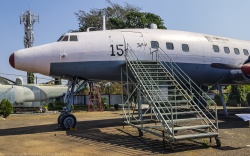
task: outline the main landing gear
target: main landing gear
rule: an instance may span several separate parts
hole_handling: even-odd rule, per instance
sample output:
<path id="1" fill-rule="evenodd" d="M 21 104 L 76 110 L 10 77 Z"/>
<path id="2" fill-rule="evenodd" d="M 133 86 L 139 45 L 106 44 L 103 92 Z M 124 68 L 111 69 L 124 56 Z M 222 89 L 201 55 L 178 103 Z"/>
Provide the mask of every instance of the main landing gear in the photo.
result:
<path id="1" fill-rule="evenodd" d="M 71 107 L 73 103 L 73 100 L 74 94 L 78 93 L 81 90 L 87 85 L 87 81 L 85 80 L 81 80 L 76 77 L 71 81 L 70 81 L 67 92 L 64 98 L 64 102 L 67 103 L 66 107 L 63 108 L 63 112 L 59 115 L 58 120 L 58 128 L 67 130 L 71 128 L 75 128 L 77 122 L 76 117 L 72 114 L 71 113 Z"/>

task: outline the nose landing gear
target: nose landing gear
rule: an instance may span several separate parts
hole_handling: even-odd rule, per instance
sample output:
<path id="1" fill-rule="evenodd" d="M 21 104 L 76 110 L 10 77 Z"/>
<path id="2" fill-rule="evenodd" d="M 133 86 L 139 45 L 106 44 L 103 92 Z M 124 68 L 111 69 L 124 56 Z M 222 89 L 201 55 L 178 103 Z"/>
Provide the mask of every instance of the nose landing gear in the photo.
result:
<path id="1" fill-rule="evenodd" d="M 68 106 L 64 107 L 64 112 L 61 113 L 58 117 L 58 128 L 67 130 L 71 128 L 75 128 L 77 122 L 76 117 L 72 114 L 71 113 L 71 107 L 73 103 L 73 100 L 74 94 L 78 93 L 81 90 L 85 87 L 86 87 L 88 81 L 84 80 L 81 80 L 76 77 L 70 83 L 68 87 L 68 89 L 64 99 L 64 102 L 68 104 L 66 105 Z"/>

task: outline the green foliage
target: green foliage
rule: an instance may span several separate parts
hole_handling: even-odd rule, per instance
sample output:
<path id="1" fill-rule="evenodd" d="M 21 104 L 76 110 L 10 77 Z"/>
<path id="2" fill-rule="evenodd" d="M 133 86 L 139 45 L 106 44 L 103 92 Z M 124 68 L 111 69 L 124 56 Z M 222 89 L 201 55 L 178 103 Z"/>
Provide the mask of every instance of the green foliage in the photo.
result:
<path id="1" fill-rule="evenodd" d="M 157 24 L 158 28 L 163 29 L 167 29 L 164 25 L 163 21 L 159 16 L 152 13 L 142 12 L 140 12 L 141 8 L 131 5 L 127 3 L 126 2 L 124 6 L 118 5 L 120 4 L 113 3 L 109 0 L 106 2 L 110 5 L 105 8 L 99 9 L 94 8 L 94 9 L 89 10 L 91 11 L 88 13 L 84 11 L 80 10 L 76 13 L 75 14 L 79 23 L 79 31 L 85 31 L 90 27 L 95 27 L 96 30 L 101 30 L 102 28 L 102 16 L 105 12 L 106 20 L 106 28 L 109 29 L 113 29 L 134 28 L 147 28 L 149 27 L 151 23 L 153 23 Z"/>
<path id="2" fill-rule="evenodd" d="M 244 93 L 244 87 L 240 85 L 238 86 L 233 85 L 232 87 L 231 85 L 231 91 L 229 95 L 229 100 L 230 104 L 234 104 L 233 105 L 237 104 L 241 104 L 245 102 L 246 101 L 246 97 Z"/>
<path id="3" fill-rule="evenodd" d="M 250 91 L 248 94 L 247 92 L 246 100 L 249 106 L 250 104 Z"/>
<path id="4" fill-rule="evenodd" d="M 64 102 L 62 102 L 58 100 L 54 101 L 56 102 L 50 103 L 48 105 L 48 110 L 60 110 L 65 106 Z"/>
<path id="5" fill-rule="evenodd" d="M 33 73 L 27 73 L 27 83 L 30 84 L 34 84 L 34 78 L 35 78 Z"/>
<path id="6" fill-rule="evenodd" d="M 222 105 L 220 94 L 216 94 L 214 97 L 214 99 L 215 103 L 219 106 L 223 106 Z M 223 96 L 225 103 L 229 102 L 228 101 L 228 98 L 224 93 Z"/>
<path id="7" fill-rule="evenodd" d="M 243 85 L 243 90 L 244 88 L 245 93 L 249 93 L 250 91 L 250 85 Z"/>
<path id="8" fill-rule="evenodd" d="M 101 97 L 101 100 L 104 105 L 107 101 L 107 97 Z"/>
<path id="9" fill-rule="evenodd" d="M 89 108 L 85 105 L 74 105 L 74 110 L 87 110 Z"/>
<path id="10" fill-rule="evenodd" d="M 75 109 L 74 105 L 71 105 L 71 110 L 74 110 Z"/>
<path id="11" fill-rule="evenodd" d="M 53 110 L 54 108 L 54 107 L 53 103 L 49 103 L 48 106 L 48 110 Z"/>
<path id="12" fill-rule="evenodd" d="M 13 110 L 12 104 L 6 99 L 3 99 L 0 104 L 0 115 L 3 115 L 4 118 L 8 117 L 12 112 Z"/>
<path id="13" fill-rule="evenodd" d="M 214 106 L 214 102 L 217 103 L 215 101 L 211 100 L 207 100 L 207 105 L 212 106 Z"/>
<path id="14" fill-rule="evenodd" d="M 121 88 L 121 84 L 118 82 L 111 82 L 101 81 L 96 83 L 100 86 L 99 89 L 99 93 L 102 94 L 122 94 Z"/>
<path id="15" fill-rule="evenodd" d="M 227 85 L 225 91 L 228 93 L 232 92 L 231 91 L 231 85 L 228 86 Z"/>
<path id="16" fill-rule="evenodd" d="M 41 107 L 44 108 L 48 110 L 48 104 L 46 104 Z"/>
<path id="17" fill-rule="evenodd" d="M 62 78 L 55 78 L 54 84 L 57 85 L 61 85 L 62 84 L 61 79 Z"/>
<path id="18" fill-rule="evenodd" d="M 150 13 L 144 12 L 130 12 L 125 15 L 125 19 L 114 18 L 110 18 L 109 21 L 111 24 L 111 28 L 113 29 L 136 28 L 149 28 L 152 23 L 156 24 L 157 25 L 159 29 L 166 29 L 166 27 L 164 25 L 163 21 L 160 17 L 160 16 Z"/>

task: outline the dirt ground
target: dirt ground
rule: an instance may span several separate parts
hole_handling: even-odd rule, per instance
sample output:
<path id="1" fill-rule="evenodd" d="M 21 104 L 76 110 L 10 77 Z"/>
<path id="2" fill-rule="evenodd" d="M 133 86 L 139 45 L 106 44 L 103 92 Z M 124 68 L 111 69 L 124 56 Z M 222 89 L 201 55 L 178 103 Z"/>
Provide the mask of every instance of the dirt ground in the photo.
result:
<path id="1" fill-rule="evenodd" d="M 143 137 L 138 137 L 138 133 L 136 129 L 126 125 L 123 130 L 122 121 L 122 111 L 86 112 L 78 112 L 74 113 L 78 121 L 76 131 L 70 131 L 56 130 L 57 116 L 58 118 L 59 113 L 53 112 L 42 114 L 33 114 L 29 113 L 12 115 L 5 120 L 0 117 L 0 156 L 15 156 L 19 155 L 24 156 L 44 156 L 48 155 L 59 156 L 73 156 L 77 155 L 88 156 L 96 156 L 105 155 L 109 156 L 126 155 L 190 155 L 210 155 L 208 156 L 229 155 L 250 155 L 250 142 L 250 129 L 249 122 L 246 122 L 236 116 L 237 113 L 250 113 L 250 108 L 233 108 L 229 109 L 229 116 L 225 117 L 222 112 L 222 110 L 219 110 L 219 118 L 220 136 L 222 144 L 221 148 L 216 147 L 214 138 L 210 144 L 209 139 L 200 139 L 188 141 L 179 141 L 173 150 L 169 150 L 168 145 L 163 150 L 162 140 L 159 138 L 148 133 L 144 133 Z"/>

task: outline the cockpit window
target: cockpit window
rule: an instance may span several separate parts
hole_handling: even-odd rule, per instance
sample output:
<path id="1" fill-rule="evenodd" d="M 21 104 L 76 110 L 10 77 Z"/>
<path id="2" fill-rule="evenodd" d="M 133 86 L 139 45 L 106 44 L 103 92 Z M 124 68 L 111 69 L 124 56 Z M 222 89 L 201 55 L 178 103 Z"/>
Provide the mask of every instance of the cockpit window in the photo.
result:
<path id="1" fill-rule="evenodd" d="M 70 41 L 78 41 L 78 39 L 76 35 L 71 35 L 70 37 Z"/>
<path id="2" fill-rule="evenodd" d="M 63 36 L 65 37 L 61 40 L 64 41 L 68 41 L 68 36 Z"/>
<path id="3" fill-rule="evenodd" d="M 57 42 L 61 41 L 61 39 L 65 36 L 60 36 L 60 37 L 57 41 Z"/>

